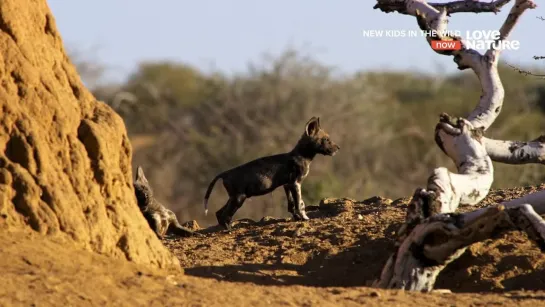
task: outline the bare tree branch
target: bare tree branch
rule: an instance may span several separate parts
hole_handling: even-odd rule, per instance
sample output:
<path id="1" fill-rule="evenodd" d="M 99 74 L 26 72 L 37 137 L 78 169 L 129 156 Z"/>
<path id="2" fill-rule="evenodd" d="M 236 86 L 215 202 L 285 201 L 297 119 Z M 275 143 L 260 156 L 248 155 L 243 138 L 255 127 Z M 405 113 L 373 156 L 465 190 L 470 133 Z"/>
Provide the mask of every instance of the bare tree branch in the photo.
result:
<path id="1" fill-rule="evenodd" d="M 541 74 L 538 74 L 530 72 L 531 71 L 521 69 L 512 65 L 508 64 L 512 69 L 521 74 L 527 76 L 532 76 L 540 78 L 545 78 L 545 75 Z"/>
<path id="2" fill-rule="evenodd" d="M 439 10 L 446 10 L 447 14 L 468 12 L 479 13 L 490 12 L 495 13 L 499 12 L 501 8 L 511 0 L 499 0 L 488 3 L 477 1 L 460 0 L 446 3 L 429 3 L 429 5 Z M 395 11 L 404 14 L 408 14 L 404 0 L 378 0 L 376 6 L 375 4 L 374 9 L 379 9 L 387 13 Z"/>
<path id="3" fill-rule="evenodd" d="M 498 61 L 501 50 L 491 46 L 484 56 L 474 50 L 463 48 L 451 52 L 459 66 L 471 68 L 477 75 L 481 83 L 483 93 L 478 105 L 470 114 L 467 119 L 458 118 L 455 124 L 448 115 L 443 114 L 436 128 L 435 137 L 437 145 L 452 159 L 458 169 L 458 174 L 451 173 L 445 168 L 436 168 L 428 180 L 427 189 L 421 192 L 421 196 L 427 204 L 427 210 L 416 215 L 416 221 L 408 221 L 409 224 L 415 223 L 418 219 L 425 218 L 438 213 L 455 212 L 460 203 L 473 205 L 481 201 L 488 193 L 493 181 L 493 166 L 485 145 L 482 134 L 494 121 L 499 114 L 503 103 L 504 91 L 497 68 Z M 407 11 L 416 16 L 423 30 L 434 30 L 439 33 L 446 30 L 447 21 L 445 11 L 439 12 L 422 0 L 406 1 Z M 522 0 L 517 0 L 506 19 L 500 30 L 500 35 L 497 42 L 507 39 L 519 17 L 526 9 L 536 7 L 532 1 Z"/>
<path id="4" fill-rule="evenodd" d="M 500 30 L 500 36 L 496 42 L 491 46 L 484 56 L 475 50 L 466 47 L 463 43 L 460 37 L 456 37 L 448 34 L 447 29 L 448 20 L 445 10 L 439 11 L 422 0 L 407 1 L 407 12 L 417 18 L 420 28 L 432 34 L 427 36 L 427 41 L 431 45 L 433 41 L 460 41 L 462 46 L 459 50 L 441 51 L 435 51 L 441 54 L 454 56 L 454 60 L 460 70 L 470 68 L 475 72 L 481 83 L 483 93 L 478 105 L 468 117 L 468 119 L 476 129 L 482 127 L 485 132 L 500 113 L 504 97 L 504 90 L 498 73 L 497 66 L 501 49 L 496 47 L 506 40 L 521 15 L 526 9 L 536 7 L 532 1 L 517 1 L 511 10 Z"/>
<path id="5" fill-rule="evenodd" d="M 524 70 L 514 66 L 510 65 L 509 65 L 513 70 L 517 71 L 517 72 L 526 76 L 532 76 L 540 78 L 545 78 L 545 75 L 537 74 L 531 72 L 527 70 Z M 533 56 L 533 57 L 534 60 L 538 60 L 545 59 L 545 56 Z M 535 18 L 537 18 L 543 21 L 545 21 L 545 18 L 540 16 L 539 16 Z"/>
<path id="6" fill-rule="evenodd" d="M 428 33 L 427 40 L 430 45 L 436 40 L 460 41 L 462 46 L 459 50 L 435 51 L 440 54 L 453 56 L 459 69 L 471 68 L 479 78 L 483 92 L 478 105 L 467 118 L 452 118 L 446 114 L 442 114 L 435 130 L 435 139 L 438 146 L 455 163 L 458 173 L 453 173 L 442 167 L 435 169 L 429 178 L 426 189 L 417 189 L 408 208 L 405 223 L 398 232 L 398 249 L 387 262 L 380 277 L 375 286 L 386 288 L 431 291 L 440 272 L 451 262 L 461 256 L 469 245 L 490 238 L 505 221 L 513 227 L 526 231 L 531 239 L 535 240 L 540 247 L 545 247 L 545 223 L 532 207 L 535 203 L 538 212 L 545 211 L 545 195 L 527 197 L 509 204 L 486 208 L 466 214 L 454 214 L 460 204 L 478 204 L 488 193 L 493 181 L 493 169 L 492 160 L 520 164 L 534 162 L 541 163 L 542 138 L 529 143 L 498 141 L 484 138 L 483 134 L 493 123 L 501 111 L 505 93 L 497 68 L 501 51 L 498 47 L 509 35 L 525 10 L 537 7 L 532 0 L 516 0 L 500 30 L 500 36 L 483 55 L 474 50 L 465 47 L 460 38 L 449 35 L 447 31 L 447 8 L 438 9 L 424 0 L 406 0 L 400 9 L 398 1 L 378 1 L 377 7 L 385 11 L 396 10 L 416 17 L 420 28 Z M 470 5 L 479 1 L 464 1 Z M 504 4 L 509 1 L 497 2 L 492 4 Z"/>
<path id="7" fill-rule="evenodd" d="M 527 204 L 531 205 L 533 209 L 537 214 L 541 215 L 545 214 L 545 190 L 534 192 L 535 193 L 528 194 L 520 198 L 514 199 L 500 204 L 506 208 L 513 208 L 517 207 L 521 205 Z M 463 214 L 463 220 L 466 224 L 477 218 L 488 208 L 483 208 L 474 211 Z"/>
<path id="8" fill-rule="evenodd" d="M 460 203 L 474 205 L 481 201 L 488 193 L 493 181 L 493 167 L 492 162 L 482 142 L 482 129 L 476 129 L 469 121 L 462 118 L 457 119 L 456 127 L 451 123 L 452 119 L 443 113 L 436 128 L 435 137 L 437 145 L 454 161 L 459 174 L 452 173 L 443 167 L 435 169 L 428 180 L 427 189 L 435 192 L 438 203 L 434 209 L 430 202 L 428 213 L 424 213 L 424 218 L 436 213 L 454 212 Z"/>
<path id="9" fill-rule="evenodd" d="M 379 279 L 375 281 L 374 286 L 384 288 L 395 288 L 407 290 L 426 291 L 431 291 L 440 272 L 450 263 L 460 257 L 471 244 L 485 240 L 504 232 L 515 229 L 526 232 L 529 238 L 537 244 L 541 250 L 545 252 L 545 222 L 538 213 L 545 213 L 544 195 L 541 193 L 525 199 L 537 198 L 542 206 L 534 206 L 524 202 L 524 198 L 511 203 L 489 207 L 465 214 L 440 214 L 432 216 L 416 226 L 413 231 L 400 242 L 397 252 L 388 259 Z"/>
<path id="10" fill-rule="evenodd" d="M 423 0 L 402 1 L 405 6 L 404 10 L 399 8 L 400 1 L 393 1 L 379 0 L 376 6 L 384 10 L 397 11 L 415 16 L 421 29 L 431 34 L 427 36 L 428 44 L 438 40 L 449 41 L 460 41 L 462 45 L 461 49 L 448 51 L 436 50 L 440 54 L 453 56 L 460 70 L 470 68 L 474 71 L 481 82 L 483 93 L 476 109 L 468 116 L 468 120 L 477 128 L 481 127 L 486 131 L 500 113 L 504 97 L 504 90 L 497 69 L 501 47 L 501 42 L 506 40 L 522 14 L 527 9 L 532 9 L 536 7 L 534 1 L 517 1 L 513 7 L 499 31 L 500 36 L 483 56 L 478 52 L 465 46 L 460 38 L 449 34 L 447 30 L 447 11 L 441 6 L 441 10 Z M 505 5 L 508 1 L 498 1 L 486 4 L 497 8 Z M 467 3 L 467 7 L 471 7 L 485 4 L 477 1 L 460 1 Z M 460 5 L 459 1 L 443 4 L 448 6 L 453 4 Z"/>
<path id="11" fill-rule="evenodd" d="M 487 138 L 483 138 L 486 150 L 493 161 L 509 164 L 525 164 L 534 163 L 545 164 L 545 136 L 541 136 L 533 141 L 526 142 L 497 140 Z"/>

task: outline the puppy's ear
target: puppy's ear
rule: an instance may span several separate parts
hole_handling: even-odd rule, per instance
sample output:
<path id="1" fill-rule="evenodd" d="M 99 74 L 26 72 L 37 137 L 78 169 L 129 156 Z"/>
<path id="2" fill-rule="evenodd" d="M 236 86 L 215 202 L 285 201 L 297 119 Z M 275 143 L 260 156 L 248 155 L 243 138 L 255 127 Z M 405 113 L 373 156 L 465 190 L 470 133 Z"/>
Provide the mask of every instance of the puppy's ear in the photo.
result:
<path id="1" fill-rule="evenodd" d="M 307 123 L 305 129 L 306 134 L 309 136 L 313 136 L 314 135 L 319 131 L 320 127 L 319 118 L 315 117 L 312 117 Z"/>
<path id="2" fill-rule="evenodd" d="M 148 184 L 148 181 L 141 166 L 138 166 L 137 169 L 135 181 L 140 182 L 146 184 Z"/>

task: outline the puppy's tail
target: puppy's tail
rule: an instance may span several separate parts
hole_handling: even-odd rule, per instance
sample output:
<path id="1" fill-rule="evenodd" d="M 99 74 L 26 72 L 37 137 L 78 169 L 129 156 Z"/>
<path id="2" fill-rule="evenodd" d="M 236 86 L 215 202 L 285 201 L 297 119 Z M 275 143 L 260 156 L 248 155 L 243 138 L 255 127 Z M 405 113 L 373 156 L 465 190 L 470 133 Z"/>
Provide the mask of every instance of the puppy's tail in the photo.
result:
<path id="1" fill-rule="evenodd" d="M 225 173 L 221 173 L 215 177 L 210 184 L 207 190 L 205 195 L 204 202 L 205 215 L 207 215 L 208 211 L 208 200 L 210 195 L 217 180 L 221 178 L 224 174 Z"/>

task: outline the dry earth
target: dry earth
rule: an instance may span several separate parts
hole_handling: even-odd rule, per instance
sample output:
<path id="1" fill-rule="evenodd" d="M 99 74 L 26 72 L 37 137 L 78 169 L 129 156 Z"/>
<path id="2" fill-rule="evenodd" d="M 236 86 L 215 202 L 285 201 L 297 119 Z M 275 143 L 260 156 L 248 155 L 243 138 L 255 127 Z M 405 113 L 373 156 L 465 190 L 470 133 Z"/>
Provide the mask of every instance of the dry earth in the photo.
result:
<path id="1" fill-rule="evenodd" d="M 377 277 L 392 248 L 393 233 L 402 221 L 408 198 L 394 201 L 380 198 L 365 201 L 331 200 L 310 208 L 312 220 L 307 222 L 295 222 L 265 218 L 261 221 L 239 220 L 231 233 L 214 227 L 200 230 L 206 236 L 198 238 L 167 238 L 163 242 L 179 259 L 186 273 L 165 271 L 93 253 L 26 230 L 0 232 L 0 240 L 3 244 L 0 253 L 0 306 L 86 306 L 90 305 L 127 306 L 178 306 L 362 306 L 534 306 L 545 305 L 545 283 L 541 275 L 545 266 L 545 256 L 527 240 L 525 234 L 514 232 L 472 246 L 463 257 L 454 263 L 440 277 L 438 287 L 452 289 L 456 294 L 431 294 L 378 290 L 364 286 Z M 491 192 L 484 204 L 510 199 L 545 187 L 541 186 Z"/>
<path id="2" fill-rule="evenodd" d="M 409 198 L 392 201 L 377 197 L 361 202 L 346 200 L 332 200 L 323 202 L 308 214 L 314 219 L 308 222 L 293 222 L 268 218 L 258 222 L 240 221 L 233 231 L 212 232 L 212 228 L 201 230 L 208 237 L 198 238 L 165 240 L 165 244 L 175 253 L 188 275 L 237 282 L 249 282 L 261 285 L 299 285 L 317 287 L 355 287 L 368 286 L 378 276 L 387 258 L 393 250 L 393 237 L 403 220 Z M 437 288 L 447 288 L 457 292 L 475 293 L 480 292 L 501 292 L 519 290 L 545 290 L 545 278 L 541 277 L 545 266 L 545 256 L 528 239 L 525 233 L 513 231 L 481 243 L 475 244 L 459 259 L 450 265 L 439 277 Z M 543 189 L 545 186 L 493 191 L 480 206 L 484 206 L 519 197 L 527 193 Z M 461 211 L 474 210 L 470 206 Z"/>

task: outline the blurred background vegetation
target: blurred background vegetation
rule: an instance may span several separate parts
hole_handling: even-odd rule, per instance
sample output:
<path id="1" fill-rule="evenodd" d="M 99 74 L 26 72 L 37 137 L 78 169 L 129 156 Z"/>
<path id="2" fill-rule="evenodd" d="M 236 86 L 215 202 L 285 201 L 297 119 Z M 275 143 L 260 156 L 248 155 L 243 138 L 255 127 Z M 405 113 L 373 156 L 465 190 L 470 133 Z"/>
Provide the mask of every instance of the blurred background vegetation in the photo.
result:
<path id="1" fill-rule="evenodd" d="M 158 199 L 176 212 L 180 221 L 196 220 L 203 226 L 215 224 L 215 215 L 204 216 L 202 202 L 206 188 L 215 175 L 222 171 L 259 157 L 291 150 L 302 133 L 306 122 L 311 116 L 320 116 L 322 126 L 342 148 L 335 157 L 318 156 L 312 164 L 310 173 L 302 186 L 306 205 L 317 204 L 323 197 L 348 197 L 361 200 L 377 195 L 394 199 L 411 195 L 415 188 L 424 186 L 432 168 L 446 166 L 453 170 L 453 165 L 434 143 L 433 132 L 439 113 L 444 112 L 458 116 L 466 116 L 478 102 L 480 91 L 478 79 L 470 70 L 450 75 L 438 74 L 432 75 L 410 72 L 363 72 L 346 75 L 296 50 L 286 50 L 282 55 L 265 57 L 260 63 L 250 63 L 246 72 L 230 76 L 221 72 L 204 72 L 179 62 L 142 62 L 125 81 L 119 84 L 107 84 L 101 81 L 107 68 L 75 51 L 71 56 L 85 83 L 99 99 L 110 105 L 123 117 L 133 146 L 133 166 L 142 165 Z M 491 138 L 526 140 L 534 139 L 545 131 L 545 84 L 542 79 L 523 76 L 506 65 L 501 66 L 501 76 L 506 92 L 503 111 L 487 134 Z M 540 183 L 544 181 L 545 173 L 542 165 L 511 166 L 495 163 L 495 182 L 492 188 L 500 188 Z M 283 189 L 279 189 L 272 194 L 248 200 L 234 218 L 249 218 L 257 220 L 264 216 L 288 217 Z M 210 199 L 210 212 L 214 213 L 226 202 L 227 196 L 219 180 Z"/>

